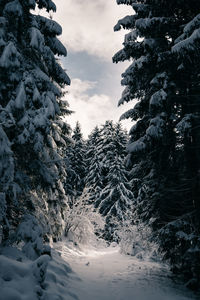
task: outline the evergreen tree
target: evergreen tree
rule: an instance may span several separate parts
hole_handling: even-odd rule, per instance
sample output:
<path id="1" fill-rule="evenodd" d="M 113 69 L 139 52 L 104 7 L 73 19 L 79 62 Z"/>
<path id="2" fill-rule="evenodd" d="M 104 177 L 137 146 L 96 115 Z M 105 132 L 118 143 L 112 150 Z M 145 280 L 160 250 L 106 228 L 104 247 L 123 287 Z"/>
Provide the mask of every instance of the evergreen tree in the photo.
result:
<path id="1" fill-rule="evenodd" d="M 113 59 L 116 62 L 132 58 L 134 61 L 123 75 L 122 85 L 127 86 L 118 105 L 120 105 L 133 99 L 138 101 L 133 108 L 124 114 L 121 118 L 130 118 L 137 122 L 132 128 L 130 132 L 131 136 L 128 147 L 129 154 L 127 158 L 127 164 L 130 168 L 133 181 L 141 180 L 141 184 L 138 191 L 138 197 L 142 198 L 144 212 L 142 214 L 143 220 L 148 219 L 154 215 L 157 221 L 161 217 L 157 215 L 158 205 L 161 210 L 159 214 L 166 214 L 165 202 L 158 204 L 156 198 L 163 200 L 158 190 L 163 185 L 163 181 L 166 175 L 164 173 L 169 170 L 165 166 L 170 166 L 170 158 L 174 150 L 174 135 L 171 124 L 171 118 L 170 95 L 173 91 L 174 87 L 174 83 L 169 76 L 168 71 L 169 58 L 168 51 L 173 40 L 174 29 L 174 25 L 169 14 L 169 10 L 164 2 L 156 3 L 148 1 L 117 1 L 119 3 L 131 4 L 136 13 L 132 16 L 128 16 L 118 22 L 114 29 L 120 31 L 121 27 L 132 30 L 125 37 L 124 48 L 115 55 Z"/>
<path id="2" fill-rule="evenodd" d="M 72 199 L 77 197 L 81 195 L 85 186 L 85 174 L 86 170 L 85 157 L 85 143 L 83 139 L 83 136 L 81 132 L 81 127 L 79 123 L 80 122 L 77 122 L 72 135 L 73 142 L 72 146 L 67 149 L 67 153 L 66 154 L 68 162 L 67 169 L 68 169 L 67 174 L 66 185 L 67 193 L 71 195 Z"/>
<path id="3" fill-rule="evenodd" d="M 89 198 L 91 203 L 92 201 L 96 208 L 101 206 L 101 201 L 103 201 L 103 195 L 101 198 L 102 191 L 107 188 L 110 184 L 111 174 L 111 170 L 116 167 L 117 168 L 121 168 L 116 163 L 118 158 L 120 163 L 123 170 L 123 166 L 122 162 L 125 157 L 125 151 L 127 139 L 127 134 L 122 128 L 120 123 L 115 124 L 111 121 L 106 121 L 101 129 L 95 128 L 92 133 L 89 137 L 87 159 L 89 167 L 88 169 L 88 173 L 86 177 L 86 186 L 88 189 L 90 195 Z M 101 213 L 105 215 L 103 211 L 102 209 Z M 108 206 L 108 212 L 110 209 L 108 204 Z"/>
<path id="4" fill-rule="evenodd" d="M 127 135 L 122 128 L 120 123 L 115 124 L 111 121 L 106 121 L 106 122 L 102 129 L 102 139 L 101 152 L 100 152 L 102 159 L 102 167 L 104 178 L 104 185 L 98 200 L 96 202 L 99 207 L 101 213 L 105 216 L 110 211 L 114 212 L 114 207 L 112 210 L 113 204 L 115 207 L 117 197 L 119 197 L 118 193 L 115 192 L 119 189 L 118 184 L 126 184 L 127 180 L 125 173 L 126 173 L 125 169 L 123 165 L 126 152 Z M 116 184 L 116 190 L 112 195 L 113 188 Z M 123 198 L 123 191 L 121 194 Z M 120 219 L 124 219 L 123 218 L 119 216 Z"/>
<path id="5" fill-rule="evenodd" d="M 199 128 L 200 124 L 200 105 L 199 101 L 200 89 L 199 77 L 200 65 L 198 55 L 200 39 L 199 35 L 200 27 L 200 14 L 196 14 L 200 6 L 196 4 L 199 7 L 191 8 L 192 4 L 187 3 L 184 8 L 185 13 L 188 15 L 182 33 L 175 41 L 172 51 L 176 60 L 177 73 L 176 80 L 176 90 L 177 98 L 176 102 L 179 107 L 179 122 L 176 127 L 177 131 L 177 135 L 183 146 L 184 158 L 186 166 L 186 175 L 192 188 L 192 199 L 196 213 L 196 222 L 200 231 L 200 222 L 199 218 L 200 214 L 200 202 L 199 198 L 200 188 L 200 180 L 199 176 L 200 168 L 199 150 L 200 144 L 200 132 Z M 186 12 L 189 7 L 191 11 Z"/>
<path id="6" fill-rule="evenodd" d="M 129 154 L 126 161 L 129 167 L 136 199 L 137 212 L 139 219 L 152 225 L 155 230 L 162 228 L 160 238 L 161 250 L 166 252 L 166 257 L 170 259 L 175 269 L 185 273 L 187 279 L 194 278 L 198 283 L 199 264 L 194 268 L 189 252 L 193 252 L 188 236 L 196 231 L 193 243 L 196 247 L 195 259 L 197 263 L 199 254 L 197 239 L 199 226 L 192 216 L 195 209 L 195 219 L 199 218 L 199 160 L 196 152 L 199 146 L 199 106 L 198 101 L 199 89 L 198 76 L 199 72 L 198 51 L 199 39 L 198 35 L 199 25 L 197 13 L 200 5 L 197 1 L 153 1 L 117 0 L 117 4 L 127 4 L 133 7 L 135 14 L 124 18 L 115 26 L 115 31 L 123 28 L 132 30 L 125 36 L 124 47 L 114 57 L 112 61 L 116 62 L 133 59 L 133 63 L 122 75 L 122 85 L 126 86 L 119 104 L 128 102 L 134 99 L 138 101 L 133 108 L 124 114 L 122 118 L 130 118 L 137 123 L 130 130 L 131 137 L 128 147 Z M 185 223 L 185 236 L 177 233 L 183 229 Z"/>
<path id="7" fill-rule="evenodd" d="M 104 188 L 107 184 L 107 174 L 108 174 L 111 163 L 115 156 L 114 153 L 116 149 L 116 145 L 114 142 L 114 138 L 115 124 L 111 121 L 106 121 L 104 125 L 102 126 L 101 133 L 102 137 L 101 142 L 98 146 L 98 155 L 99 159 L 101 162 L 101 171 L 103 184 Z M 123 145 L 123 151 L 125 151 L 125 145 Z"/>
<path id="8" fill-rule="evenodd" d="M 199 198 L 200 188 L 200 163 L 199 158 L 200 136 L 200 108 L 199 97 L 200 93 L 199 74 L 200 66 L 198 56 L 200 39 L 198 34 L 200 30 L 200 14 L 196 15 L 199 10 L 200 5 L 197 1 L 193 3 L 186 1 L 182 7 L 185 17 L 184 24 L 181 28 L 180 35 L 174 42 L 172 49 L 173 58 L 176 63 L 173 72 L 176 84 L 176 94 L 174 97 L 174 102 L 178 108 L 177 117 L 177 121 L 175 129 L 176 133 L 176 148 L 179 149 L 176 163 L 179 180 L 173 185 L 173 196 L 177 198 L 178 194 L 181 194 L 181 201 L 178 202 L 181 206 L 182 216 L 165 225 L 161 232 L 161 249 L 165 251 L 166 258 L 170 260 L 173 265 L 173 270 L 184 275 L 187 281 L 189 287 L 194 289 L 199 288 L 200 276 L 200 265 L 199 261 L 200 253 L 200 202 Z"/>
<path id="9" fill-rule="evenodd" d="M 100 204 L 99 205 L 99 212 L 104 216 L 106 216 L 105 237 L 107 239 L 112 239 L 113 237 L 114 228 L 113 219 L 119 223 L 123 223 L 126 219 L 127 214 L 127 210 L 131 210 L 131 205 L 133 202 L 133 194 L 131 190 L 131 186 L 128 180 L 128 175 L 124 165 L 124 160 L 115 152 L 115 158 L 112 160 L 107 177 L 107 184 L 100 194 L 99 199 Z"/>
<path id="10" fill-rule="evenodd" d="M 66 102 L 61 100 L 62 93 L 61 88 L 66 84 L 70 84 L 70 79 L 60 65 L 55 55 L 67 55 L 66 49 L 56 37 L 62 33 L 62 29 L 59 24 L 52 20 L 39 15 L 34 15 L 32 11 L 37 7 L 48 11 L 56 11 L 56 5 L 50 0 L 43 1 L 39 0 L 33 1 L 16 0 L 12 1 L 0 1 L 0 104 L 0 141 L 1 145 L 0 162 L 0 189 L 2 212 L 0 217 L 4 240 L 13 231 L 26 213 L 32 213 L 42 225 L 44 230 L 56 237 L 61 233 L 61 223 L 66 205 L 67 199 L 63 188 L 62 179 L 65 175 L 65 165 L 61 155 L 62 149 L 68 142 L 69 126 L 60 119 L 62 115 L 70 112 L 66 106 Z"/>
<path id="11" fill-rule="evenodd" d="M 102 140 L 101 130 L 97 127 L 95 127 L 91 134 L 89 136 L 87 143 L 86 163 L 87 171 L 86 180 L 85 178 L 86 187 L 88 190 L 89 195 L 89 199 L 88 200 L 91 205 L 91 203 L 95 204 L 103 187 L 102 165 L 100 155 L 100 153 L 102 146 L 101 144 Z"/>
<path id="12" fill-rule="evenodd" d="M 114 133 L 113 142 L 115 146 L 115 150 L 118 155 L 123 159 L 127 156 L 126 148 L 128 141 L 128 135 L 126 131 L 125 130 L 124 131 L 120 122 L 117 122 L 115 126 Z"/>
<path id="13" fill-rule="evenodd" d="M 114 129 L 114 125 L 113 121 L 106 121 L 100 130 L 96 128 L 92 133 L 90 137 L 88 142 L 90 146 L 89 145 L 88 159 L 90 159 L 90 165 L 86 179 L 86 186 L 90 192 L 89 201 L 93 203 L 96 208 L 99 206 L 99 202 L 100 200 L 99 196 L 102 189 L 106 186 L 107 182 L 106 178 L 110 164 L 110 158 L 112 157 L 113 145 L 112 137 Z"/>
<path id="14" fill-rule="evenodd" d="M 112 223 L 114 216 L 119 222 L 123 222 L 127 210 L 130 206 L 133 196 L 128 180 L 127 173 L 124 166 L 124 161 L 126 150 L 127 134 L 122 128 L 120 123 L 115 124 L 111 121 L 106 121 L 101 130 L 101 132 L 96 128 L 90 136 L 90 142 L 92 146 L 89 152 L 91 162 L 87 178 L 87 183 L 91 185 L 90 191 L 90 198 L 103 216 L 106 216 L 106 220 L 105 237 L 111 240 L 114 229 Z"/>

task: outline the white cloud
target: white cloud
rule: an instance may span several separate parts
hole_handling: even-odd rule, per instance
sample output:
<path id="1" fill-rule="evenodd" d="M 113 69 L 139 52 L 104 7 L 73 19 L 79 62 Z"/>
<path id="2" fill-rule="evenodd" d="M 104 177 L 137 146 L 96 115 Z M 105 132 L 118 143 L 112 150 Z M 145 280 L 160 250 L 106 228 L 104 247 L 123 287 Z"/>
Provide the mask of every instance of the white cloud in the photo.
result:
<path id="1" fill-rule="evenodd" d="M 124 5 L 118 6 L 115 0 L 53 0 L 57 6 L 57 12 L 53 15 L 53 19 L 57 21 L 63 27 L 63 33 L 60 39 L 67 48 L 68 52 L 79 55 L 84 59 L 87 57 L 88 63 L 81 64 L 83 68 L 80 73 L 79 57 L 76 67 L 76 61 L 74 61 L 75 71 L 72 80 L 71 86 L 67 88 L 69 93 L 67 99 L 70 105 L 70 109 L 76 113 L 66 117 L 67 121 L 73 128 L 78 120 L 81 124 L 85 138 L 90 133 L 95 126 L 104 124 L 106 120 L 118 121 L 122 113 L 133 107 L 134 103 L 130 103 L 119 108 L 117 106 L 117 102 L 120 97 L 122 89 L 120 86 L 120 75 L 129 63 L 119 64 L 113 67 L 112 64 L 112 56 L 121 48 L 125 33 L 124 30 L 116 33 L 112 29 L 119 19 L 129 14 L 133 14 L 133 9 L 129 6 Z M 91 67 L 97 81 L 98 82 L 83 80 L 88 77 L 92 77 L 87 75 L 91 72 Z M 128 130 L 131 126 L 130 120 L 121 122 Z M 102 73 L 102 68 L 98 74 L 98 67 L 100 61 L 106 72 Z M 83 52 L 87 52 L 88 56 L 83 55 Z M 92 57 L 90 62 L 90 55 Z"/>
<path id="2" fill-rule="evenodd" d="M 88 53 L 99 57 L 110 62 L 112 57 L 120 48 L 123 41 L 124 31 L 115 33 L 113 31 L 113 27 L 121 17 L 134 13 L 130 6 L 123 5 L 119 6 L 117 5 L 115 0 L 54 0 L 57 6 L 57 11 L 54 17 L 63 27 L 63 34 L 61 39 L 70 52 L 76 52 L 85 51 Z"/>
<path id="3" fill-rule="evenodd" d="M 83 81 L 77 78 L 72 80 L 71 87 L 68 88 L 69 93 L 68 100 L 71 110 L 76 111 L 72 115 L 67 117 L 67 123 L 68 121 L 73 128 L 78 120 L 81 124 L 85 137 L 89 134 L 96 125 L 102 125 L 107 120 L 111 120 L 118 121 L 120 116 L 124 110 L 127 110 L 127 106 L 122 109 L 114 106 L 111 97 L 107 95 L 103 94 L 96 94 L 90 95 L 88 94 L 89 90 L 95 89 L 95 82 L 87 81 Z M 124 125 L 126 128 L 130 128 L 130 122 L 125 120 Z"/>

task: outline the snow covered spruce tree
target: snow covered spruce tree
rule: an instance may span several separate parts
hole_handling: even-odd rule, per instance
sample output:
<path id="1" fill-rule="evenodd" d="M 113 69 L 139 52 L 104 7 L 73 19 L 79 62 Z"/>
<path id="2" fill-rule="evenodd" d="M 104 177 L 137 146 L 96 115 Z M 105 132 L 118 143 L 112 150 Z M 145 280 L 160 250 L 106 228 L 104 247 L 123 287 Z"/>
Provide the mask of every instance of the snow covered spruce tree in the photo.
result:
<path id="1" fill-rule="evenodd" d="M 67 148 L 66 154 L 67 160 L 67 167 L 66 188 L 66 192 L 71 196 L 71 200 L 73 200 L 73 198 L 79 197 L 82 193 L 85 186 L 85 173 L 86 169 L 85 158 L 86 153 L 85 144 L 81 130 L 81 127 L 78 121 L 73 131 L 72 138 L 73 142 L 71 146 Z"/>
<path id="2" fill-rule="evenodd" d="M 199 162 L 196 152 L 199 144 L 199 106 L 198 102 L 199 94 L 199 64 L 197 60 L 199 43 L 199 19 L 196 15 L 200 7 L 199 1 L 153 1 L 117 0 L 117 3 L 131 5 L 135 12 L 132 16 L 128 16 L 118 22 L 114 30 L 131 29 L 124 39 L 124 48 L 114 56 L 113 61 L 117 62 L 127 60 L 134 60 L 131 65 L 122 76 L 122 85 L 126 86 L 118 105 L 137 99 L 135 106 L 121 117 L 130 118 L 136 122 L 130 132 L 131 137 L 128 147 L 129 154 L 127 160 L 135 191 L 137 214 L 140 220 L 145 221 L 152 226 L 154 230 L 161 228 L 163 233 L 160 237 L 161 249 L 166 252 L 166 257 L 171 259 L 174 269 L 183 272 L 187 279 L 195 278 L 194 282 L 198 283 L 199 263 L 194 266 L 188 252 L 193 252 L 194 248 L 191 244 L 191 234 L 196 233 L 193 242 L 197 250 L 196 259 L 199 255 L 198 235 L 199 225 L 195 220 L 199 219 Z M 170 223 L 169 228 L 163 227 Z M 185 224 L 186 233 L 183 230 Z M 182 230 L 185 234 L 179 234 Z"/>
<path id="3" fill-rule="evenodd" d="M 113 136 L 115 128 L 113 121 L 106 121 L 100 130 L 95 128 L 90 136 L 88 142 L 88 156 L 87 160 L 90 160 L 90 164 L 87 177 L 86 178 L 86 185 L 89 189 L 91 202 L 92 200 L 96 208 L 99 206 L 100 200 L 99 196 L 104 187 L 106 186 L 107 182 L 106 176 L 107 176 L 111 161 L 112 153 L 114 149 Z M 123 152 L 125 148 L 123 145 Z"/>
<path id="4" fill-rule="evenodd" d="M 101 130 L 101 141 L 99 145 L 98 146 L 98 155 L 102 165 L 102 177 L 104 188 L 107 184 L 107 175 L 112 162 L 116 155 L 118 155 L 122 158 L 125 157 L 126 149 L 126 144 L 127 138 L 126 140 L 127 135 L 125 131 L 122 129 L 120 124 L 114 124 L 113 121 L 106 121 Z"/>
<path id="5" fill-rule="evenodd" d="M 114 228 L 112 228 L 112 218 L 116 217 L 117 220 L 123 222 L 124 218 L 124 214 L 130 205 L 133 196 L 128 182 L 127 173 L 124 166 L 125 149 L 127 140 L 127 135 L 124 131 L 119 123 L 115 124 L 111 121 L 106 121 L 101 130 L 95 129 L 90 137 L 90 143 L 93 145 L 90 151 L 90 156 L 92 155 L 90 167 L 87 178 L 86 177 L 88 186 L 91 185 L 91 189 L 89 189 L 91 199 L 93 200 L 95 207 L 98 207 L 100 213 L 104 216 L 106 216 L 106 232 L 105 237 L 111 240 Z"/>
<path id="6" fill-rule="evenodd" d="M 101 146 L 102 139 L 101 130 L 96 126 L 89 136 L 88 139 L 87 143 L 86 162 L 87 174 L 85 180 L 85 184 L 89 194 L 88 199 L 89 203 L 95 205 L 96 201 L 99 197 L 100 192 L 103 188 L 103 184 L 102 165 L 102 157 L 101 153 L 102 145 Z"/>
<path id="7" fill-rule="evenodd" d="M 112 175 L 111 169 L 116 168 L 116 170 L 122 168 L 122 173 L 125 172 L 124 168 L 123 163 L 126 153 L 127 134 L 122 128 L 120 123 L 114 124 L 113 121 L 106 121 L 100 130 L 97 126 L 92 132 L 89 137 L 88 144 L 87 158 L 88 164 L 88 170 L 86 178 L 86 186 L 88 190 L 89 194 L 89 201 L 94 204 L 95 207 L 100 209 L 103 198 L 102 194 L 105 189 L 111 184 L 110 179 Z M 113 203 L 107 206 L 106 208 L 102 206 L 101 213 L 105 216 L 110 209 L 114 202 L 113 199 Z M 122 183 L 124 182 L 122 179 Z"/>
<path id="8" fill-rule="evenodd" d="M 124 44 L 124 48 L 117 53 L 113 58 L 114 63 L 128 59 L 133 59 L 133 62 L 122 76 L 122 85 L 126 86 L 118 105 L 120 105 L 137 98 L 134 108 L 125 113 L 121 118 L 130 118 L 137 122 L 132 128 L 130 132 L 131 138 L 128 147 L 129 155 L 127 159 L 127 163 L 131 171 L 133 182 L 140 188 L 137 192 L 139 198 L 139 203 L 142 207 L 141 217 L 145 220 L 149 220 L 154 215 L 159 223 L 159 218 L 165 218 L 160 214 L 166 214 L 167 211 L 165 206 L 169 204 L 161 196 L 160 188 L 163 187 L 165 176 L 171 163 L 169 159 L 174 150 L 174 135 L 171 124 L 171 117 L 172 111 L 169 104 L 170 100 L 170 95 L 173 91 L 174 87 L 174 83 L 169 76 L 168 71 L 169 57 L 168 52 L 172 41 L 175 28 L 167 7 L 165 1 L 133 1 L 117 1 L 118 3 L 131 4 L 135 11 L 134 15 L 125 17 L 115 26 L 115 30 L 120 30 L 121 27 L 132 30 L 125 37 Z M 142 179 L 141 184 L 138 186 L 138 181 Z M 158 207 L 161 211 L 157 214 Z M 159 199 L 159 205 L 156 199 Z"/>
<path id="9" fill-rule="evenodd" d="M 110 163 L 109 171 L 106 177 L 107 181 L 107 185 L 105 187 L 101 192 L 98 200 L 99 204 L 99 213 L 106 217 L 105 233 L 104 235 L 107 240 L 112 240 L 115 228 L 114 223 L 116 222 L 122 224 L 126 219 L 128 209 L 131 210 L 133 201 L 133 194 L 131 190 L 131 186 L 128 180 L 128 175 L 124 165 L 124 161 L 118 154 L 114 153 L 115 157 Z"/>
<path id="10" fill-rule="evenodd" d="M 182 206 L 182 215 L 166 225 L 161 231 L 161 246 L 166 252 L 166 257 L 170 259 L 174 267 L 174 271 L 184 274 L 188 286 L 195 289 L 200 287 L 200 264 L 199 260 L 200 256 L 200 201 L 199 197 L 200 191 L 200 162 L 199 158 L 200 138 L 200 85 L 199 81 L 200 67 L 199 59 L 200 31 L 200 15 L 196 13 L 200 11 L 200 4 L 196 1 L 193 3 L 186 1 L 182 7 L 184 18 L 184 24 L 181 28 L 180 36 L 175 40 L 171 51 L 175 62 L 173 73 L 176 75 L 174 80 L 176 84 L 176 94 L 174 97 L 175 104 L 178 108 L 176 129 L 176 145 L 179 150 L 177 175 L 181 179 L 173 187 L 173 194 L 177 197 L 181 193 L 181 200 L 178 204 Z M 166 251 L 170 244 L 172 249 Z"/>
<path id="11" fill-rule="evenodd" d="M 0 209 L 1 239 L 6 240 L 26 214 L 33 214 L 44 230 L 55 237 L 61 235 L 62 221 L 67 199 L 64 192 L 62 180 L 65 175 L 65 165 L 62 159 L 62 153 L 68 142 L 69 126 L 61 120 L 61 116 L 69 112 L 65 102 L 61 101 L 62 92 L 61 88 L 66 84 L 70 84 L 70 79 L 60 65 L 55 55 L 67 55 L 66 49 L 56 37 L 62 33 L 62 28 L 55 21 L 32 13 L 37 8 L 56 11 L 56 5 L 50 0 L 41 1 L 9 0 L 0 2 L 0 150 Z"/>

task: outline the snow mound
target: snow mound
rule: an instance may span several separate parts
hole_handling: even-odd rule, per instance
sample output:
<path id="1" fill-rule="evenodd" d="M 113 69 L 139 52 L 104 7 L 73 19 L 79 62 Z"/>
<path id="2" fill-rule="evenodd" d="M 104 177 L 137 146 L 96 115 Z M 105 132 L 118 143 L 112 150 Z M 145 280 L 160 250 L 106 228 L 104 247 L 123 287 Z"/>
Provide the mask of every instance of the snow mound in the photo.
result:
<path id="1" fill-rule="evenodd" d="M 39 299 L 46 300 L 73 300 L 78 298 L 74 293 L 69 291 L 68 283 L 69 279 L 69 275 L 72 271 L 68 264 L 60 256 L 56 251 L 52 250 L 52 256 L 46 255 L 42 255 L 33 261 L 27 258 L 23 252 L 13 247 L 6 247 L 1 249 L 0 254 L 0 300 L 35 300 Z"/>
<path id="2" fill-rule="evenodd" d="M 49 262 L 45 280 L 44 285 L 45 291 L 43 300 L 71 300 L 78 299 L 76 295 L 75 296 L 75 291 L 70 290 L 69 287 L 69 274 L 73 275 L 72 269 L 70 267 L 67 263 L 68 262 L 64 261 L 58 251 L 52 250 L 52 260 Z"/>
<path id="3" fill-rule="evenodd" d="M 12 248 L 5 248 L 0 256 L 0 300 L 37 300 L 37 293 L 40 288 L 37 282 L 37 278 L 33 275 L 32 269 L 33 263 L 25 258 L 21 252 L 16 249 Z"/>

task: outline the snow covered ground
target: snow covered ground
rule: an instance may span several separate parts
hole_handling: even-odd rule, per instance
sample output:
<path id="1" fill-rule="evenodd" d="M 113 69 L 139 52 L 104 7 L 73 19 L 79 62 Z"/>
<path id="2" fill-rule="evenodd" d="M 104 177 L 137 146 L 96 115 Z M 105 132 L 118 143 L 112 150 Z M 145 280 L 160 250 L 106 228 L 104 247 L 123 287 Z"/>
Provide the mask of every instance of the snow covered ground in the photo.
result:
<path id="1" fill-rule="evenodd" d="M 1 250 L 0 261 L 0 300 L 104 300 L 186 300 L 197 299 L 195 296 L 182 286 L 172 281 L 170 272 L 167 267 L 159 263 L 148 261 L 141 261 L 133 257 L 120 254 L 118 247 L 113 247 L 89 248 L 80 249 L 65 242 L 55 243 L 52 253 L 52 258 L 47 255 L 43 255 L 34 261 L 28 260 L 21 251 L 14 248 L 5 248 Z"/>
<path id="2" fill-rule="evenodd" d="M 31 300 L 42 299 L 44 292 L 43 285 L 44 283 L 47 266 L 51 258 L 47 255 L 43 255 L 34 261 L 29 260 L 21 251 L 13 247 L 6 247 L 1 249 L 0 260 L 0 300 Z"/>
<path id="3" fill-rule="evenodd" d="M 60 251 L 62 259 L 70 264 L 73 271 L 69 275 L 68 290 L 74 293 L 78 297 L 73 299 L 86 300 L 187 300 L 195 299 L 195 296 L 182 286 L 172 281 L 171 275 L 167 267 L 158 263 L 147 261 L 141 261 L 133 257 L 120 254 L 118 247 L 114 247 L 104 248 L 97 250 L 94 248 L 85 249 L 81 251 L 62 243 L 56 245 L 57 250 Z M 62 298 L 66 300 L 71 299 L 67 296 Z"/>

